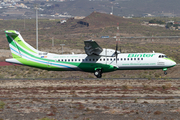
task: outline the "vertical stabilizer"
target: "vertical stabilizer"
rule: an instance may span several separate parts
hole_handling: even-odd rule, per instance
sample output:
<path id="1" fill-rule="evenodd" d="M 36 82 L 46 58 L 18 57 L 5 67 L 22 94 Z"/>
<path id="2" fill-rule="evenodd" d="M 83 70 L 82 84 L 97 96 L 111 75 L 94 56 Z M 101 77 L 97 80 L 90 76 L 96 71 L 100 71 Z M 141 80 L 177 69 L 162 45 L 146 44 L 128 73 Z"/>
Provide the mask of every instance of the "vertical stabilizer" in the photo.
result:
<path id="1" fill-rule="evenodd" d="M 8 30 L 6 31 L 5 31 L 7 39 L 9 43 L 9 45 L 13 58 L 20 58 L 27 54 L 32 54 L 36 55 L 38 54 L 38 50 L 37 50 L 27 43 L 26 43 L 18 31 L 12 30 Z"/>

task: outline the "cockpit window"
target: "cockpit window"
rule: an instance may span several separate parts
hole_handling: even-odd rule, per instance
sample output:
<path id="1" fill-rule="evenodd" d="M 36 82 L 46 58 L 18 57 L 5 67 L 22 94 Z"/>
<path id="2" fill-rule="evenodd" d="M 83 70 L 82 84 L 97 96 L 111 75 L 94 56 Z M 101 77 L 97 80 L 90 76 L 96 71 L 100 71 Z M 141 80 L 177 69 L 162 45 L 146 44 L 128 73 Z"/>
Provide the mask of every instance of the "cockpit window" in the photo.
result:
<path id="1" fill-rule="evenodd" d="M 165 55 L 162 55 L 162 58 L 169 58 Z"/>
<path id="2" fill-rule="evenodd" d="M 159 58 L 169 58 L 165 55 L 159 55 Z"/>

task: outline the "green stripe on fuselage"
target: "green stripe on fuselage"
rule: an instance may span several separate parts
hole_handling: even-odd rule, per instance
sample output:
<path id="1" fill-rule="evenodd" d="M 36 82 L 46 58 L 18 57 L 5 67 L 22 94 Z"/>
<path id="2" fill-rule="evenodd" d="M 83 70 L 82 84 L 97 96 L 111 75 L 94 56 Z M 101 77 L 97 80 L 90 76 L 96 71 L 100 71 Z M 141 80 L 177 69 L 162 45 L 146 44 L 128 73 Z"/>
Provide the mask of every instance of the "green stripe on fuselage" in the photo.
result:
<path id="1" fill-rule="evenodd" d="M 64 64 L 68 64 L 65 66 L 73 65 L 82 70 L 86 72 L 94 72 L 94 69 L 97 67 L 101 67 L 103 72 L 109 72 L 117 70 L 113 67 L 115 66 L 105 64 L 95 63 L 83 63 L 67 62 L 50 62 L 49 66 L 48 64 L 45 64 L 34 62 L 33 61 L 22 58 L 14 58 L 23 64 L 25 65 L 34 67 L 48 70 L 61 71 L 66 71 L 67 69 L 71 69 L 69 66 L 69 68 L 67 67 L 66 69 L 59 67 L 54 66 L 50 65 L 54 63 L 56 64 L 60 64 L 62 63 Z M 14 57 L 15 55 L 15 57 L 18 55 L 13 54 Z M 45 62 L 47 62 L 46 60 Z M 74 69 L 76 69 L 75 67 Z"/>
<path id="2" fill-rule="evenodd" d="M 54 60 L 49 60 L 45 58 L 41 58 L 36 56 L 29 53 L 23 49 L 19 47 L 18 46 L 18 50 L 20 50 L 16 52 L 20 52 L 19 51 L 22 52 L 21 54 L 24 53 L 27 55 L 37 59 L 42 60 L 54 62 Z M 16 44 L 12 41 L 11 44 L 12 45 L 17 48 Z M 10 39 L 9 36 L 8 39 Z"/>
<path id="3" fill-rule="evenodd" d="M 175 61 L 169 58 L 165 58 L 163 59 L 169 60 L 175 62 Z"/>
<path id="4" fill-rule="evenodd" d="M 76 66 L 82 70 L 86 72 L 94 72 L 95 70 L 95 68 L 100 68 L 98 67 L 102 68 L 102 72 L 109 72 L 114 71 L 117 69 L 113 67 L 115 66 L 106 64 L 98 63 L 86 63 L 80 62 L 82 63 L 70 62 L 61 62 L 63 63 L 72 65 Z"/>
<path id="5" fill-rule="evenodd" d="M 55 70 L 64 71 L 65 69 L 59 67 L 53 66 L 49 66 L 48 64 L 44 64 L 36 62 L 22 58 L 14 58 L 17 60 L 24 65 L 25 65 L 38 68 L 49 70 Z M 13 55 L 13 56 L 17 57 L 18 56 L 12 53 Z"/>

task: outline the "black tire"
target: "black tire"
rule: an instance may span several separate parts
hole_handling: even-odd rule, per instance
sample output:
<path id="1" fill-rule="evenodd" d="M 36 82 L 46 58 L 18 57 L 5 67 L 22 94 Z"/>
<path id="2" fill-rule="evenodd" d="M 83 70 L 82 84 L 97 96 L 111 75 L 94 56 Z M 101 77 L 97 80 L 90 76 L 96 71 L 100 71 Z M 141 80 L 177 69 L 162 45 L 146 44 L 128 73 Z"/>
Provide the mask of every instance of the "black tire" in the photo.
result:
<path id="1" fill-rule="evenodd" d="M 94 74 L 97 78 L 101 78 L 102 77 L 102 73 L 100 69 L 99 69 L 95 71 Z"/>
<path id="2" fill-rule="evenodd" d="M 101 78 L 102 76 L 100 73 L 97 77 L 96 75 L 97 78 Z"/>

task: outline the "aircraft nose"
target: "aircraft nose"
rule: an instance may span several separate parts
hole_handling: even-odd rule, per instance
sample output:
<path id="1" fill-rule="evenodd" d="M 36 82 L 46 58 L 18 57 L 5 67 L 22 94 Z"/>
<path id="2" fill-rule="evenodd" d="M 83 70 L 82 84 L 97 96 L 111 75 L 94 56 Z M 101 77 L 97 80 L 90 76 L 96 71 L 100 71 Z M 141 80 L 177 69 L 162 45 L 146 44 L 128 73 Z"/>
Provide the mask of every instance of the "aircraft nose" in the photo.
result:
<path id="1" fill-rule="evenodd" d="M 176 63 L 174 60 L 172 63 L 175 67 Z"/>
<path id="2" fill-rule="evenodd" d="M 176 62 L 172 60 L 171 60 L 170 64 L 172 65 L 170 66 L 175 66 L 176 64 Z"/>

